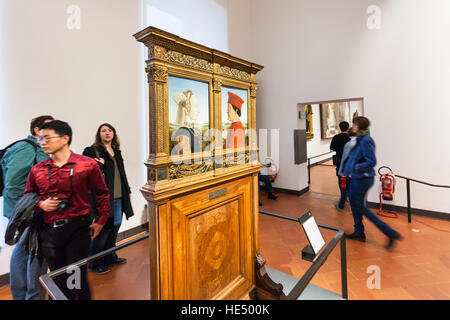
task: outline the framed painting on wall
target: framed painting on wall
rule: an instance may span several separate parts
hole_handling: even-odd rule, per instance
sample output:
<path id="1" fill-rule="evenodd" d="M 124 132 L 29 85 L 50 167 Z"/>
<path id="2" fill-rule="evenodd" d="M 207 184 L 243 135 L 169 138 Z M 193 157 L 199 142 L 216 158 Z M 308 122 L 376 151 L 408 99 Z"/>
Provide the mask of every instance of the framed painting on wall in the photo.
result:
<path id="1" fill-rule="evenodd" d="M 225 149 L 232 148 L 241 148 L 249 144 L 247 140 L 248 134 L 248 91 L 243 89 L 234 88 L 225 86 L 222 86 L 222 123 L 224 146 Z"/>
<path id="2" fill-rule="evenodd" d="M 326 103 L 320 104 L 320 112 L 321 134 L 321 139 L 328 139 L 333 138 L 333 136 L 340 133 L 339 123 L 343 121 L 347 121 L 351 126 L 353 118 L 357 117 L 362 115 L 362 103 L 359 101 L 345 101 L 347 102 L 342 102 Z"/>
<path id="3" fill-rule="evenodd" d="M 313 125 L 313 114 L 312 107 L 311 105 L 307 105 L 305 108 L 306 120 L 306 136 L 307 140 L 310 140 L 314 138 Z"/>
<path id="4" fill-rule="evenodd" d="M 202 138 L 209 129 L 209 83 L 180 77 L 168 76 L 168 83 L 169 107 L 169 135 L 171 140 L 170 145 L 170 154 L 185 155 L 202 151 L 205 143 Z M 173 150 L 176 146 L 177 150 Z"/>

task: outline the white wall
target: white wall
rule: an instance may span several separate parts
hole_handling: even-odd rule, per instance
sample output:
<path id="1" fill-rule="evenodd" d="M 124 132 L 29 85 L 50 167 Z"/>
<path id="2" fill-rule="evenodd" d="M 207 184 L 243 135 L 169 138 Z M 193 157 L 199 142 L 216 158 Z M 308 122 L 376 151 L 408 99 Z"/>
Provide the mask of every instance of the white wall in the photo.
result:
<path id="1" fill-rule="evenodd" d="M 173 1 L 155 0 L 145 0 L 145 12 L 148 23 L 153 26 L 175 34 L 181 37 L 203 45 L 224 51 L 228 51 L 227 6 L 227 0 L 221 0 L 216 1 L 208 0 Z"/>
<path id="2" fill-rule="evenodd" d="M 150 24 L 204 45 L 242 57 L 250 57 L 249 20 L 241 19 L 250 16 L 250 1 L 226 0 L 164 1 L 146 0 L 0 0 L 0 33 L 0 145 L 4 146 L 9 142 L 26 136 L 31 118 L 45 113 L 70 123 L 74 132 L 72 151 L 80 153 L 92 143 L 99 123 L 108 122 L 115 126 L 120 137 L 128 178 L 133 192 L 132 199 L 135 216 L 123 223 L 120 232 L 145 223 L 147 216 L 143 213 L 145 202 L 139 190 L 146 182 L 146 169 L 144 163 L 148 155 L 147 131 L 148 108 L 148 96 L 144 64 L 146 53 L 143 44 L 136 42 L 132 35 Z M 68 30 L 67 21 L 73 14 L 66 12 L 69 5 L 76 5 L 80 8 L 81 28 L 77 30 Z M 0 256 L 0 274 L 8 273 L 11 247 L 3 246 Z M 0 218 L 0 234 L 3 235 L 7 219 Z"/>
<path id="3" fill-rule="evenodd" d="M 151 25 L 177 35 L 181 37 L 217 50 L 229 53 L 243 59 L 250 59 L 251 46 L 250 39 L 250 0 L 191 0 L 187 1 L 179 0 L 144 0 L 144 12 L 146 25 Z"/>
<path id="4" fill-rule="evenodd" d="M 450 2 L 443 0 L 397 0 L 393 1 L 369 0 L 279 0 L 252 0 L 252 19 L 253 59 L 266 67 L 258 78 L 260 85 L 258 101 L 259 111 L 257 118 L 259 127 L 280 128 L 282 158 L 280 172 L 286 171 L 290 174 L 280 174 L 277 180 L 277 186 L 288 188 L 297 182 L 297 191 L 306 185 L 305 168 L 293 165 L 292 131 L 296 126 L 297 102 L 318 101 L 358 97 L 364 97 L 365 114 L 372 122 L 371 133 L 377 144 L 378 165 L 388 165 L 398 174 L 437 184 L 449 185 L 450 173 L 447 164 L 450 153 L 446 120 L 450 118 L 450 108 L 446 105 L 450 98 L 450 91 L 447 87 L 450 74 L 450 43 L 446 41 L 450 27 L 448 16 Z M 435 189 L 412 185 L 412 207 L 449 213 L 450 197 L 448 189 Z M 378 5 L 381 9 L 381 30 L 369 30 L 366 23 L 369 16 L 366 12 L 369 5 Z M 406 206 L 405 183 L 399 182 L 395 201 L 390 204 Z M 378 201 L 378 187 L 374 187 L 369 194 L 369 201 Z"/>

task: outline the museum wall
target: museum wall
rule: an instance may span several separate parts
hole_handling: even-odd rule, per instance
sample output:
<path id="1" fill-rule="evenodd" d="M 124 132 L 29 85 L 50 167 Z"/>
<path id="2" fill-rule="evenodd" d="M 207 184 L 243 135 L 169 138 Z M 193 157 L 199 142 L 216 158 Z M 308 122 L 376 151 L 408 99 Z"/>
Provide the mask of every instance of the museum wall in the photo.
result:
<path id="1" fill-rule="evenodd" d="M 147 129 L 148 107 L 144 63 L 146 56 L 143 45 L 137 42 L 132 35 L 147 26 L 152 25 L 205 45 L 236 55 L 250 56 L 249 24 L 250 1 L 242 1 L 240 6 L 233 0 L 158 1 L 150 0 L 61 0 L 33 1 L 25 0 L 1 1 L 0 2 L 0 36 L 0 94 L 0 146 L 24 137 L 29 130 L 30 119 L 41 114 L 50 114 L 59 119 L 68 121 L 72 127 L 74 136 L 71 148 L 74 152 L 81 153 L 85 147 L 91 145 L 98 125 L 106 121 L 115 126 L 120 136 L 127 174 L 132 190 L 132 200 L 135 216 L 123 222 L 120 232 L 125 231 L 145 223 L 147 218 L 144 212 L 145 201 L 139 190 L 146 183 L 146 168 L 144 163 L 148 155 Z M 0 236 L 0 275 L 9 272 L 9 258 L 12 247 L 6 246 Z M 80 28 L 69 29 L 67 25 L 74 26 L 74 11 L 67 11 L 71 4 L 78 6 L 80 15 Z M 3 234 L 8 220 L 2 216 L 0 220 L 0 234 Z"/>
<path id="2" fill-rule="evenodd" d="M 282 188 L 301 190 L 307 186 L 306 166 L 294 166 L 293 139 L 292 130 L 298 126 L 297 103 L 360 97 L 364 97 L 365 114 L 372 122 L 371 133 L 376 142 L 378 165 L 388 165 L 398 174 L 436 184 L 449 184 L 450 174 L 447 164 L 450 153 L 446 120 L 450 118 L 450 109 L 447 105 L 450 95 L 447 85 L 450 72 L 450 44 L 446 39 L 449 28 L 448 11 L 450 3 L 445 0 L 426 1 L 416 0 L 376 1 L 370 0 L 344 1 L 326 0 L 317 1 L 297 0 L 252 0 L 252 18 L 253 60 L 266 67 L 258 76 L 259 88 L 257 122 L 260 128 L 280 128 L 281 151 L 280 171 L 275 186 Z M 448 189 L 438 189 L 412 184 L 412 207 L 439 212 L 448 212 L 450 201 Z M 374 14 L 367 14 L 369 5 L 378 5 L 381 10 L 380 29 L 369 29 L 367 23 Z M 398 180 L 394 205 L 406 206 L 406 191 L 405 182 Z M 369 192 L 369 201 L 378 202 L 378 183 Z"/>

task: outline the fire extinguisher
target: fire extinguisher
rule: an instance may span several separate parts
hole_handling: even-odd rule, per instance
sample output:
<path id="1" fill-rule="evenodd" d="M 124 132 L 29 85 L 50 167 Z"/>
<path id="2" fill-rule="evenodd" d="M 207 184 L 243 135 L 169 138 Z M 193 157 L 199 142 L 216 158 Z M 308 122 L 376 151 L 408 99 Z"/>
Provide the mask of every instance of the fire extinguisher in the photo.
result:
<path id="1" fill-rule="evenodd" d="M 395 176 L 393 172 L 389 167 L 383 166 L 378 169 L 378 173 L 380 176 L 381 187 L 381 191 L 379 196 L 380 202 L 380 207 L 377 215 L 388 217 L 395 218 L 399 217 L 397 213 L 391 211 L 387 212 L 383 212 L 382 207 L 382 200 L 392 201 L 394 196 L 395 188 Z M 386 169 L 390 172 L 382 174 L 381 171 L 382 169 Z"/>
<path id="2" fill-rule="evenodd" d="M 268 175 L 271 182 L 274 182 L 277 176 L 278 170 L 278 168 L 276 164 L 274 164 L 272 159 L 270 158 L 266 158 L 264 167 L 268 168 L 267 169 L 267 175 Z"/>

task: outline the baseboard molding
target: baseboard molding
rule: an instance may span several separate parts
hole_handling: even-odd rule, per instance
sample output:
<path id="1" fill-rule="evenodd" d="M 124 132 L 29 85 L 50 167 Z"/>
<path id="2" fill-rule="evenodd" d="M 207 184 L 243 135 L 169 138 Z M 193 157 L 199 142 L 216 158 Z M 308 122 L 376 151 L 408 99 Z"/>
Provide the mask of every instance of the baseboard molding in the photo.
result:
<path id="1" fill-rule="evenodd" d="M 426 210 L 422 209 L 411 208 L 411 215 L 414 215 L 427 217 L 445 220 L 450 222 L 450 214 L 448 213 L 433 211 Z M 405 207 L 393 205 L 385 204 L 382 205 L 383 210 L 389 211 L 393 211 L 401 213 L 407 213 L 407 208 Z M 370 208 L 378 209 L 379 207 L 379 203 L 371 202 L 367 201 L 367 206 Z"/>
<path id="2" fill-rule="evenodd" d="M 10 274 L 8 273 L 6 274 L 0 275 L 0 287 L 5 286 L 3 285 L 8 285 L 9 283 L 10 278 Z"/>
<path id="3" fill-rule="evenodd" d="M 148 223 L 146 223 L 141 225 L 119 233 L 117 237 L 117 242 L 121 241 L 128 238 L 143 232 L 148 232 L 149 228 Z M 8 272 L 7 274 L 0 275 L 0 287 L 5 285 L 9 285 L 10 276 Z"/>
<path id="4" fill-rule="evenodd" d="M 119 233 L 117 237 L 117 242 L 121 241 L 128 238 L 143 232 L 148 232 L 149 228 L 149 227 L 148 223 L 144 223 L 146 224 L 143 224 L 125 231 Z"/>
<path id="5" fill-rule="evenodd" d="M 308 192 L 309 190 L 309 186 L 303 189 L 298 191 L 296 190 L 285 189 L 281 188 L 275 188 L 277 187 L 272 188 L 275 189 L 273 190 L 279 193 L 294 194 L 292 195 L 300 196 Z"/>

